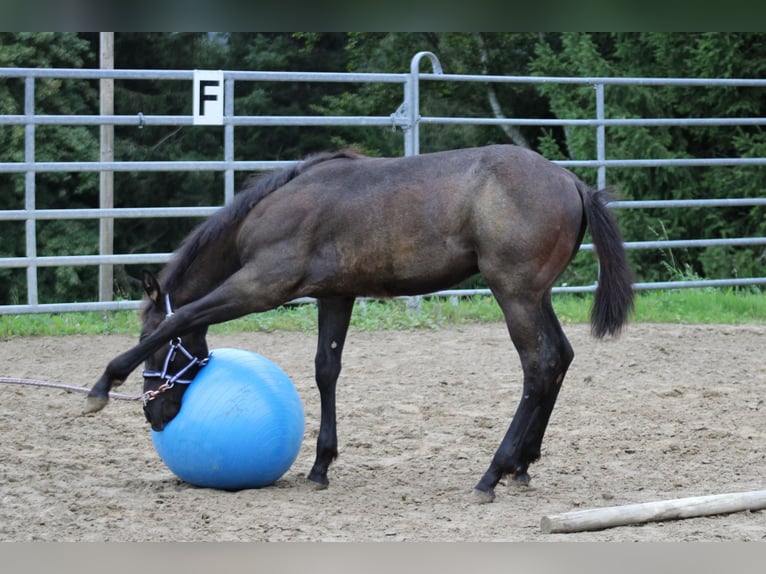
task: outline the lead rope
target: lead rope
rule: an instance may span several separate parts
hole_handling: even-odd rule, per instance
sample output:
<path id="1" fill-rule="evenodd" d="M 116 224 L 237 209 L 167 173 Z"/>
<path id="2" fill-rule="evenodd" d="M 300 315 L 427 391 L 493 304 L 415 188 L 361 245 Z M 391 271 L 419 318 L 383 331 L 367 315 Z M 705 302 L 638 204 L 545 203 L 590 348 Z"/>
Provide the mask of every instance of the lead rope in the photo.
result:
<path id="1" fill-rule="evenodd" d="M 11 384 L 33 386 L 60 389 L 71 392 L 89 393 L 91 389 L 87 387 L 82 387 L 49 381 L 10 377 L 0 377 L 0 384 Z M 110 399 L 114 399 L 134 401 L 143 400 L 143 395 L 129 395 L 111 392 L 109 394 Z"/>

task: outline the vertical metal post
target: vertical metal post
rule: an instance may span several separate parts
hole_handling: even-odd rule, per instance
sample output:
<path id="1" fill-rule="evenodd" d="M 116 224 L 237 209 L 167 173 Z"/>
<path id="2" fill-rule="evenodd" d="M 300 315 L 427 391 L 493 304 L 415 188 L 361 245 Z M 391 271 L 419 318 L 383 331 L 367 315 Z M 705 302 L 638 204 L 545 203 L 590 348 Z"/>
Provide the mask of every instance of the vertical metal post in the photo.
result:
<path id="1" fill-rule="evenodd" d="M 224 160 L 227 164 L 224 174 L 224 203 L 228 204 L 234 197 L 235 189 L 234 172 L 233 163 L 235 158 L 234 147 L 234 126 L 231 121 L 234 115 L 234 79 L 226 79 L 224 83 Z"/>
<path id="2" fill-rule="evenodd" d="M 425 51 L 420 51 L 411 58 L 410 75 L 405 85 L 405 98 L 406 112 L 408 119 L 408 129 L 405 129 L 405 155 L 419 155 L 419 123 L 420 119 L 419 102 L 419 70 L 420 62 L 423 57 L 428 57 L 431 63 L 434 74 L 443 74 L 441 65 L 436 55 L 431 52 Z"/>
<path id="3" fill-rule="evenodd" d="M 412 78 L 408 77 L 405 81 L 403 88 L 404 94 L 403 104 L 400 108 L 407 117 L 407 125 L 403 126 L 404 140 L 404 155 L 409 156 L 416 155 L 416 143 L 417 134 L 413 132 L 413 127 L 415 116 L 411 113 L 412 107 L 411 96 L 412 88 L 411 90 Z"/>
<path id="4" fill-rule="evenodd" d="M 604 84 L 600 83 L 595 85 L 596 99 L 596 119 L 599 122 L 596 129 L 597 160 L 602 163 L 606 158 L 605 143 L 605 125 L 602 123 L 605 118 L 604 91 Z M 606 165 L 600 165 L 597 169 L 597 186 L 600 190 L 606 187 Z"/>
<path id="5" fill-rule="evenodd" d="M 36 204 L 35 195 L 36 176 L 33 167 L 35 160 L 35 125 L 33 121 L 35 102 L 35 77 L 27 76 L 25 80 L 25 117 L 26 121 L 25 128 L 25 161 L 28 166 L 25 176 L 25 209 L 30 217 L 25 221 L 26 255 L 29 261 L 27 268 L 27 304 L 33 307 L 39 304 L 36 259 L 37 255 L 36 234 L 36 222 L 34 215 Z"/>
<path id="6" fill-rule="evenodd" d="M 99 221 L 99 254 L 104 255 L 112 255 L 114 251 L 114 218 L 101 217 Z M 99 301 L 113 301 L 114 264 L 100 264 L 99 269 Z M 114 173 L 110 170 L 101 170 L 100 175 L 100 196 L 99 205 L 100 209 L 111 209 L 114 205 L 114 188 L 113 181 Z M 105 70 L 114 70 L 114 32 L 100 32 L 100 69 Z M 100 162 L 114 162 L 114 125 L 100 125 Z M 106 115 L 110 116 L 114 114 L 114 79 L 101 79 L 100 80 L 100 115 Z"/>
<path id="7" fill-rule="evenodd" d="M 415 63 L 414 72 L 411 70 L 409 78 L 405 85 L 407 91 L 406 98 L 406 106 L 405 110 L 408 125 L 405 129 L 405 155 L 410 156 L 419 154 L 419 90 L 418 71 Z"/>
<path id="8" fill-rule="evenodd" d="M 442 68 L 437 56 L 431 52 L 421 51 L 414 55 L 411 60 L 409 77 L 405 85 L 405 110 L 408 120 L 408 129 L 405 129 L 405 156 L 419 155 L 419 123 L 420 119 L 419 100 L 419 72 L 420 62 L 423 57 L 429 57 L 434 74 L 443 74 Z M 412 310 L 422 307 L 422 296 L 415 296 L 407 299 L 407 308 Z"/>
<path id="9" fill-rule="evenodd" d="M 606 159 L 605 144 L 605 127 L 603 121 L 605 117 L 604 104 L 604 84 L 599 83 L 595 85 L 596 99 L 596 118 L 598 122 L 596 130 L 597 161 L 602 162 Z M 597 169 L 597 188 L 602 189 L 606 187 L 606 166 L 600 164 Z M 601 273 L 601 261 L 597 258 L 597 279 L 595 284 L 598 285 Z"/>

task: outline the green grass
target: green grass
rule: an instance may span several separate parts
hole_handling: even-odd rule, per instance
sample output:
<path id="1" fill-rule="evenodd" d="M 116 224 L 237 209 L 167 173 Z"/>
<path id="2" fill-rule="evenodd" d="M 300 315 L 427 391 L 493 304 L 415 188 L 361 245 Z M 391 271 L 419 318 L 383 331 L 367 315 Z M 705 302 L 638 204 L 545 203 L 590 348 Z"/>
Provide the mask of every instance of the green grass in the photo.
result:
<path id="1" fill-rule="evenodd" d="M 766 294 L 758 291 L 708 288 L 704 289 L 683 289 L 639 292 L 632 322 L 738 324 L 749 323 L 766 324 Z M 433 329 L 449 325 L 502 321 L 502 315 L 495 301 L 488 296 L 461 299 L 423 298 L 420 305 L 409 305 L 403 300 L 357 302 L 352 320 L 352 328 L 359 330 L 398 330 Z M 140 321 L 137 312 L 122 311 L 109 313 L 82 313 L 27 315 L 0 315 L 0 339 L 27 336 L 53 335 L 62 336 L 72 335 L 119 334 L 139 335 Z M 213 333 L 234 333 L 242 331 L 273 331 L 280 330 L 312 332 L 316 330 L 316 308 L 312 305 L 302 305 L 282 308 L 265 313 L 253 315 L 224 324 L 210 327 Z M 562 324 L 583 323 L 588 321 L 591 303 L 591 295 L 554 294 L 554 306 Z"/>

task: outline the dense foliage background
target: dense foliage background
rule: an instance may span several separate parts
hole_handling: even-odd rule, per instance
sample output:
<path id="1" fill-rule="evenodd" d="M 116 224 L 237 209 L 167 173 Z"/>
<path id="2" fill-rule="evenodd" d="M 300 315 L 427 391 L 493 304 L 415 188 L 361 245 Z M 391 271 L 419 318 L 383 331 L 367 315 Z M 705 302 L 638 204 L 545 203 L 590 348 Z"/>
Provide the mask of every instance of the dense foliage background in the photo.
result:
<path id="1" fill-rule="evenodd" d="M 766 71 L 766 34 L 734 33 L 223 33 L 116 33 L 115 68 L 405 72 L 414 53 L 429 49 L 438 55 L 446 73 L 518 75 L 705 77 L 763 78 Z M 420 89 L 423 115 L 539 118 L 594 117 L 592 89 L 549 84 L 531 85 L 424 83 Z M 237 115 L 333 114 L 390 115 L 402 101 L 401 85 L 361 84 L 248 83 L 237 84 L 235 107 Z M 607 158 L 766 157 L 766 137 L 761 127 L 686 127 L 607 128 Z M 606 117 L 766 117 L 766 94 L 758 88 L 609 87 L 606 98 Z M 370 155 L 402 155 L 402 132 L 380 127 L 357 128 L 255 127 L 235 130 L 237 160 L 297 159 L 321 149 L 352 146 Z M 758 167 L 609 169 L 609 183 L 619 183 L 621 197 L 643 199 L 763 196 L 766 171 Z M 766 236 L 762 208 L 737 208 L 678 210 L 618 210 L 626 240 Z M 553 159 L 594 159 L 596 130 L 589 128 L 422 126 L 421 152 L 504 142 L 530 147 Z M 764 250 L 753 247 L 630 252 L 638 280 L 668 279 L 678 275 L 712 277 L 763 275 Z M 222 127 L 116 127 L 115 160 L 206 160 L 223 158 Z M 134 173 L 115 173 L 115 206 L 212 205 L 223 201 L 223 175 L 216 173 Z M 0 35 L 0 67 L 98 67 L 98 33 L 4 33 Z M 186 82 L 116 81 L 115 114 L 189 114 L 191 86 Z M 197 221 L 116 220 L 115 253 L 172 251 Z M 36 153 L 37 161 L 94 161 L 98 159 L 98 127 L 37 126 Z M 35 105 L 37 114 L 98 114 L 98 81 L 51 80 L 37 80 Z M 37 175 L 37 208 L 98 207 L 98 174 L 54 173 Z M 94 221 L 38 222 L 38 255 L 98 253 L 98 223 Z M 97 267 L 39 269 L 40 302 L 95 300 Z M 0 161 L 24 161 L 24 126 L 0 126 Z M 24 204 L 24 174 L 0 174 L 0 209 L 22 209 Z M 25 302 L 26 280 L 23 270 L 0 269 L 0 303 Z M 0 228 L 0 257 L 24 255 L 24 223 L 4 222 Z M 0 114 L 23 114 L 23 81 L 0 78 Z M 576 283 L 594 281 L 593 257 L 583 253 L 561 281 Z M 119 297 L 138 298 L 137 269 L 119 268 L 114 286 Z M 574 170 L 587 181 L 595 183 L 595 170 Z"/>

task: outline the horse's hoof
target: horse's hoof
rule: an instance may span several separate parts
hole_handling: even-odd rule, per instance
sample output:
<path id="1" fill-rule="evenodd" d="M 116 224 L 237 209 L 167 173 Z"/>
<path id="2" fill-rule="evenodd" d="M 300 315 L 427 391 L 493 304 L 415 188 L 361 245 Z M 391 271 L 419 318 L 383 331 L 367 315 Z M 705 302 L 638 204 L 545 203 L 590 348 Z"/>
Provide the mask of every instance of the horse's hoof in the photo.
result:
<path id="1" fill-rule="evenodd" d="M 96 396 L 88 396 L 86 399 L 86 405 L 84 410 L 84 414 L 87 414 L 97 412 L 103 409 L 108 403 L 108 399 Z"/>
<path id="2" fill-rule="evenodd" d="M 524 488 L 529 486 L 531 479 L 528 473 L 524 472 L 516 473 L 513 478 L 509 483 L 509 487 L 520 487 Z"/>
<path id="3" fill-rule="evenodd" d="M 484 504 L 493 502 L 495 498 L 494 490 L 486 491 L 481 490 L 474 488 L 471 495 L 472 501 L 477 504 Z"/>
<path id="4" fill-rule="evenodd" d="M 315 491 L 319 491 L 327 489 L 329 485 L 329 481 L 325 479 L 324 481 L 318 481 L 313 479 L 309 476 L 307 476 L 306 479 L 307 484 Z"/>

